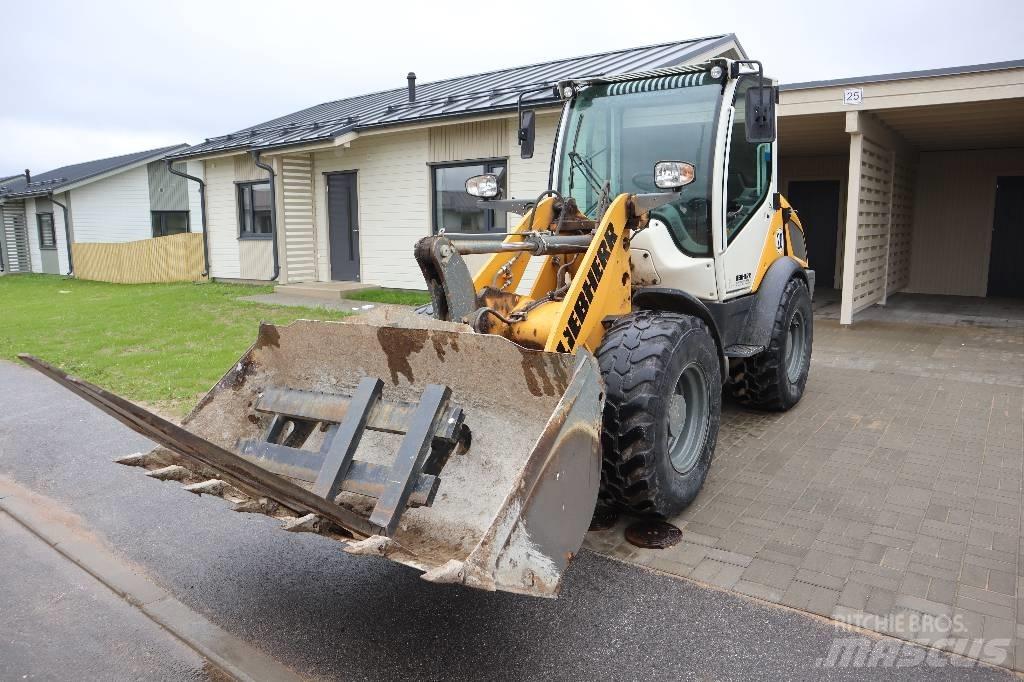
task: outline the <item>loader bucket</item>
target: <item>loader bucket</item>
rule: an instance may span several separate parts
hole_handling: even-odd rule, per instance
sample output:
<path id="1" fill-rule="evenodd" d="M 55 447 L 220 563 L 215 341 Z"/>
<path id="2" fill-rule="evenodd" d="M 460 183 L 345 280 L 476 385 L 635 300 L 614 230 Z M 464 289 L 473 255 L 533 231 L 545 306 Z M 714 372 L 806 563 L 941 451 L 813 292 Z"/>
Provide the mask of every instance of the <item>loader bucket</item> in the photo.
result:
<path id="1" fill-rule="evenodd" d="M 236 504 L 236 510 L 263 512 L 284 519 L 287 529 L 314 531 L 344 542 L 349 553 L 382 556 L 423 571 L 425 580 L 542 596 L 557 596 L 563 571 L 580 546 L 595 507 L 600 477 L 600 433 L 604 391 L 596 361 L 583 351 L 575 356 L 527 350 L 502 337 L 473 333 L 464 326 L 411 315 L 392 320 L 383 312 L 372 323 L 297 321 L 287 326 L 261 325 L 257 341 L 178 426 L 30 356 L 21 359 L 161 445 L 150 453 L 122 459 L 122 463 L 144 466 L 152 477 L 180 481 L 190 492 L 219 494 Z"/>

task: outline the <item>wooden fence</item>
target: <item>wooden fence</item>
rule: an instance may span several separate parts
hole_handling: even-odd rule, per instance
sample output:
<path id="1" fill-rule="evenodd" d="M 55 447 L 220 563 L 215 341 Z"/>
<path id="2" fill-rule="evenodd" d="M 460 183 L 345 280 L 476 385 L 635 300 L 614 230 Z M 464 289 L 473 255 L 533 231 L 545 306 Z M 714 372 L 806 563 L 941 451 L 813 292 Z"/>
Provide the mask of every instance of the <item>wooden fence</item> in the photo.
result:
<path id="1" fill-rule="evenodd" d="M 204 268 L 203 241 L 201 233 L 185 233 L 124 243 L 73 243 L 74 274 L 81 279 L 130 284 L 164 282 L 201 281 Z"/>

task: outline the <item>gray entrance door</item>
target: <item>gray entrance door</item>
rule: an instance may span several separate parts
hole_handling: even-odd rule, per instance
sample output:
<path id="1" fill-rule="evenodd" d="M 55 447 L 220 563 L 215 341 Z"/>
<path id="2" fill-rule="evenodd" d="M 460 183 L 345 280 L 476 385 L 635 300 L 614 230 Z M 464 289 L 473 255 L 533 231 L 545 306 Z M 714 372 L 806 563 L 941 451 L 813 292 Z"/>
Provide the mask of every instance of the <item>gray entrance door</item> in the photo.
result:
<path id="1" fill-rule="evenodd" d="M 331 279 L 337 281 L 359 281 L 359 238 L 356 176 L 355 172 L 327 174 L 327 196 L 331 267 Z"/>
<path id="2" fill-rule="evenodd" d="M 787 199 L 792 203 L 806 232 L 807 248 L 810 266 L 816 271 L 816 286 L 823 288 L 830 288 L 834 286 L 837 240 L 839 224 L 840 194 L 840 183 L 834 180 L 823 180 L 819 181 L 790 181 L 788 188 Z"/>

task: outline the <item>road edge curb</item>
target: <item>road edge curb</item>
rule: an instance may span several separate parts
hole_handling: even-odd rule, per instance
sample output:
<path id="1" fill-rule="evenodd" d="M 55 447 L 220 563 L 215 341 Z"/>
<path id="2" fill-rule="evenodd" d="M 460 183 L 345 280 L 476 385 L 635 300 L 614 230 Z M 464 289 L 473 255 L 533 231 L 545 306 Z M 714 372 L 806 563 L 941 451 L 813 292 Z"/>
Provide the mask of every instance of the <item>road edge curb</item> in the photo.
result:
<path id="1" fill-rule="evenodd" d="M 101 583 L 230 677 L 241 682 L 300 682 L 303 678 L 259 649 L 229 633 L 186 605 L 146 576 L 140 575 L 105 547 L 76 538 L 68 527 L 56 520 L 32 513 L 34 506 L 29 496 L 0 496 L 0 511 L 5 512 L 16 522 Z"/>

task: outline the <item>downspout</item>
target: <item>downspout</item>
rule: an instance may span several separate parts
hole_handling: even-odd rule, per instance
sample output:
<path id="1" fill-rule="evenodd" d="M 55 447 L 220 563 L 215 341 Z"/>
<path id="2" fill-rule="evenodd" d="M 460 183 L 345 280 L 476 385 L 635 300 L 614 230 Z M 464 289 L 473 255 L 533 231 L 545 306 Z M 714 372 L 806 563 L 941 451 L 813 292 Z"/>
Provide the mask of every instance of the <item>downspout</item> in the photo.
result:
<path id="1" fill-rule="evenodd" d="M 199 191 L 201 216 L 201 223 L 203 247 L 204 259 L 204 268 L 203 277 L 208 277 L 210 270 L 210 261 L 208 243 L 205 188 L 204 180 L 181 171 L 175 170 L 171 159 L 165 159 L 165 163 L 168 171 L 172 174 L 197 183 Z"/>
<path id="2" fill-rule="evenodd" d="M 268 173 L 269 177 L 271 208 L 272 246 L 273 268 L 272 276 L 270 281 L 276 281 L 280 273 L 277 232 L 277 213 L 276 208 L 275 173 L 272 167 L 260 160 L 260 150 L 252 150 L 251 153 L 253 157 L 255 166 L 264 170 Z"/>
<path id="3" fill-rule="evenodd" d="M 6 239 L 5 237 L 0 237 L 0 273 L 5 272 L 6 269 L 5 265 L 5 261 Z M 0 201 L 0 224 L 2 221 L 3 207 L 4 203 Z M 3 229 L 2 223 L 0 225 L 0 229 Z"/>
<path id="4" fill-rule="evenodd" d="M 62 209 L 64 221 L 64 228 L 67 252 L 68 268 L 67 276 L 73 276 L 74 270 L 73 266 L 72 249 L 70 233 L 69 216 L 67 207 L 55 199 L 51 191 L 48 195 L 49 200 L 54 204 L 58 206 Z"/>

